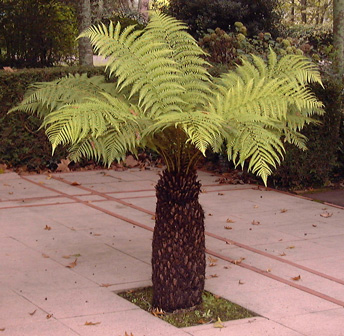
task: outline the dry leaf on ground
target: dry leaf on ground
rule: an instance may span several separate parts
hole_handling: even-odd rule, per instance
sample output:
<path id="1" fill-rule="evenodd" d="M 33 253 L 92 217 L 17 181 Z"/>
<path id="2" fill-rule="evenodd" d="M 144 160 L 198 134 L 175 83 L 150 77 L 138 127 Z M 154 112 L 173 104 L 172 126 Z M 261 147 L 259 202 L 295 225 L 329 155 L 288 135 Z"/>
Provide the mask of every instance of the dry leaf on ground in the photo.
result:
<path id="1" fill-rule="evenodd" d="M 0 328 L 0 332 L 2 332 L 6 330 L 6 328 Z"/>
<path id="2" fill-rule="evenodd" d="M 105 287 L 105 288 L 115 285 L 113 284 L 106 283 L 104 284 L 100 284 L 100 287 Z"/>
<path id="3" fill-rule="evenodd" d="M 77 258 L 74 260 L 75 261 L 65 267 L 69 268 L 74 268 L 77 264 Z"/>
<path id="4" fill-rule="evenodd" d="M 68 166 L 70 164 L 70 160 L 68 159 L 63 159 L 59 160 L 61 161 L 57 166 L 56 172 L 69 172 L 70 170 Z"/>
<path id="5" fill-rule="evenodd" d="M 295 281 L 299 281 L 301 278 L 301 276 L 299 275 L 295 277 L 290 278 Z"/>
<path id="6" fill-rule="evenodd" d="M 219 192 L 218 195 L 223 196 L 224 194 Z"/>
<path id="7" fill-rule="evenodd" d="M 51 319 L 49 318 L 53 317 L 53 314 L 47 314 L 46 317 L 46 319 Z"/>
<path id="8" fill-rule="evenodd" d="M 73 186 L 80 186 L 80 183 L 79 183 L 75 181 L 70 184 Z"/>
<path id="9" fill-rule="evenodd" d="M 281 209 L 280 212 L 283 213 L 287 212 L 287 209 Z"/>
<path id="10" fill-rule="evenodd" d="M 92 326 L 100 324 L 102 322 L 90 322 L 86 321 L 84 325 L 88 326 Z"/>
<path id="11" fill-rule="evenodd" d="M 124 336 L 134 336 L 131 332 L 130 335 L 126 332 L 125 332 Z"/>
<path id="12" fill-rule="evenodd" d="M 210 263 L 215 263 L 219 260 L 210 256 L 208 256 L 208 259 Z"/>
<path id="13" fill-rule="evenodd" d="M 332 217 L 333 213 L 330 213 L 326 211 L 327 212 L 325 212 L 319 215 L 322 216 L 320 217 L 327 218 Z"/>
<path id="14" fill-rule="evenodd" d="M 213 274 L 209 276 L 212 278 L 217 278 L 219 276 L 217 274 Z"/>
<path id="15" fill-rule="evenodd" d="M 165 313 L 162 309 L 156 308 L 152 310 L 151 313 L 156 317 L 160 316 L 165 314 Z"/>
<path id="16" fill-rule="evenodd" d="M 235 221 L 231 219 L 227 218 L 226 222 L 229 223 L 235 223 Z"/>
<path id="17" fill-rule="evenodd" d="M 289 246 L 285 249 L 294 249 L 296 247 L 294 246 Z"/>
<path id="18" fill-rule="evenodd" d="M 225 226 L 223 227 L 227 230 L 232 230 L 232 227 L 230 226 Z"/>
<path id="19" fill-rule="evenodd" d="M 28 314 L 32 316 L 36 313 L 37 310 L 38 309 L 35 310 L 31 313 Z"/>
<path id="20" fill-rule="evenodd" d="M 51 230 L 51 227 L 47 225 L 46 225 L 44 229 L 45 230 Z"/>
<path id="21" fill-rule="evenodd" d="M 251 224 L 254 225 L 260 225 L 260 222 L 255 220 L 253 220 Z"/>
<path id="22" fill-rule="evenodd" d="M 233 260 L 232 262 L 233 264 L 238 265 L 244 260 L 246 259 L 243 257 L 239 258 L 241 259 Z"/>
<path id="23" fill-rule="evenodd" d="M 218 316 L 218 319 L 213 325 L 214 328 L 223 328 L 225 327 L 222 322 L 220 318 Z"/>
<path id="24" fill-rule="evenodd" d="M 51 258 L 49 256 L 43 253 L 42 252 L 42 257 L 47 258 Z"/>
<path id="25" fill-rule="evenodd" d="M 286 256 L 286 253 L 284 252 L 280 254 L 278 255 L 280 256 Z"/>
<path id="26" fill-rule="evenodd" d="M 241 285 L 245 284 L 245 282 L 244 282 L 240 280 L 239 279 L 238 284 Z"/>

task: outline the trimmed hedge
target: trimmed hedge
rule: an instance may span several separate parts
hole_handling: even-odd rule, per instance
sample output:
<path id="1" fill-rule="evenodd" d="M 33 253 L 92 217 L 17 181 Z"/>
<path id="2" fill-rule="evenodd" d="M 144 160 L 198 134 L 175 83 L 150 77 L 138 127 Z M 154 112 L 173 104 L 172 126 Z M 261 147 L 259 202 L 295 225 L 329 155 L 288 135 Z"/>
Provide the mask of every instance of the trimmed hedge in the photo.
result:
<path id="1" fill-rule="evenodd" d="M 339 149 L 342 144 L 342 140 L 341 130 L 343 126 L 342 98 L 343 84 L 336 76 L 322 73 L 322 77 L 324 88 L 318 86 L 313 88 L 316 95 L 324 104 L 325 114 L 316 118 L 322 123 L 318 125 L 311 124 L 305 127 L 301 132 L 308 138 L 306 151 L 302 151 L 291 145 L 286 146 L 286 156 L 281 165 L 273 175 L 270 180 L 274 187 L 293 189 L 322 186 L 326 185 L 332 179 L 335 169 L 342 179 L 344 175 L 343 167 L 339 167 L 341 159 Z"/>
<path id="2" fill-rule="evenodd" d="M 86 73 L 90 76 L 104 74 L 104 67 L 53 67 L 55 68 L 31 69 L 26 69 L 14 72 L 0 71 L 0 131 L 1 135 L 0 140 L 0 163 L 4 163 L 13 168 L 25 166 L 27 170 L 31 171 L 33 170 L 38 171 L 45 168 L 53 167 L 62 158 L 66 158 L 67 152 L 64 148 L 59 148 L 52 158 L 51 153 L 51 146 L 43 130 L 38 130 L 41 122 L 38 118 L 22 113 L 17 112 L 12 114 L 7 114 L 8 110 L 21 101 L 29 85 L 36 82 L 51 81 L 64 76 L 70 73 Z"/>

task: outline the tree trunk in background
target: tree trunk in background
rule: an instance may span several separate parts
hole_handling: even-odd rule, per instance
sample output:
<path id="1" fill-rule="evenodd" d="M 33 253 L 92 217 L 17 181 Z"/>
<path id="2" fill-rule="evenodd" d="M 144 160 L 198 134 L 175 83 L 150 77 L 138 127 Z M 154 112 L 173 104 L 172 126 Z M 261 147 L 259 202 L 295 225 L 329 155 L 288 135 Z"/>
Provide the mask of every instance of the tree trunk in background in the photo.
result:
<path id="1" fill-rule="evenodd" d="M 294 24 L 295 20 L 295 0 L 291 0 L 291 22 L 293 22 Z"/>
<path id="2" fill-rule="evenodd" d="M 307 22 L 307 12 L 306 14 L 307 8 L 307 0 L 302 0 L 300 1 L 301 7 L 301 19 L 302 23 L 306 24 Z"/>
<path id="3" fill-rule="evenodd" d="M 334 0 L 333 7 L 333 26 L 334 42 L 335 56 L 334 63 L 335 71 L 341 76 L 343 76 L 344 70 L 344 0 Z"/>
<path id="4" fill-rule="evenodd" d="M 91 5 L 90 0 L 79 0 L 78 6 L 79 22 L 79 34 L 86 29 L 91 25 Z M 79 61 L 80 65 L 88 65 L 93 66 L 93 53 L 91 45 L 88 38 L 82 38 L 78 40 L 79 44 Z"/>
<path id="5" fill-rule="evenodd" d="M 197 180 L 197 175 L 195 171 L 184 173 L 169 172 L 165 170 L 159 180 L 156 187 L 157 204 L 156 209 L 156 221 L 154 231 L 152 247 L 152 267 L 153 297 L 153 307 L 170 312 L 178 309 L 189 308 L 201 303 L 205 279 L 205 269 L 206 265 L 205 254 L 204 213 L 198 199 L 201 185 Z"/>

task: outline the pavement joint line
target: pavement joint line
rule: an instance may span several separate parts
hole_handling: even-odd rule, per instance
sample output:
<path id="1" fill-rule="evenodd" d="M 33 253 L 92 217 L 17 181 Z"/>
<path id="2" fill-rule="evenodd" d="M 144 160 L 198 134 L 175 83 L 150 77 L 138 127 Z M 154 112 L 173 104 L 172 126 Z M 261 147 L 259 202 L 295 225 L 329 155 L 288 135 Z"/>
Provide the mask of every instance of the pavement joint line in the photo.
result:
<path id="1" fill-rule="evenodd" d="M 19 205 L 9 206 L 1 207 L 0 205 L 0 210 L 7 209 L 24 208 L 38 207 L 42 206 L 59 205 L 74 204 L 77 202 L 75 201 L 70 201 L 72 202 L 67 202 L 51 203 L 33 204 L 25 204 Z"/>
<path id="2" fill-rule="evenodd" d="M 207 231 L 204 231 L 206 235 L 219 240 L 223 241 L 252 252 L 263 256 L 268 258 L 273 259 L 285 264 L 288 264 L 294 267 L 315 275 L 337 283 L 343 285 L 344 285 L 344 281 L 307 267 L 293 262 L 283 258 L 274 255 L 235 241 L 227 239 Z M 151 211 L 147 210 L 124 201 L 122 199 L 116 198 L 109 196 L 109 199 L 118 202 L 122 204 L 151 215 L 155 215 L 155 213 Z M 69 184 L 71 183 L 61 178 L 57 178 L 64 183 Z M 81 188 L 87 191 L 89 188 L 78 185 L 77 187 Z M 255 188 L 251 190 L 258 190 L 261 188 Z M 99 192 L 98 192 L 100 196 L 105 195 Z M 268 191 L 275 191 L 273 188 Z"/>
<path id="3" fill-rule="evenodd" d="M 309 288 L 292 282 L 250 265 L 243 263 L 241 263 L 236 265 L 242 267 L 280 282 L 283 283 L 312 295 L 333 303 L 338 305 L 344 307 L 344 301 L 339 300 Z M 78 199 L 78 198 L 53 189 L 53 188 L 46 186 L 36 182 L 24 177 L 20 177 L 34 184 L 41 186 L 42 188 L 49 189 L 64 195 L 69 198 L 75 200 L 80 203 L 98 210 L 111 216 L 122 220 L 131 224 L 148 230 L 153 232 L 153 228 L 115 213 L 92 204 Z M 206 249 L 206 253 L 210 254 L 223 260 L 233 263 L 234 260 L 219 253 Z M 311 269 L 312 273 L 321 277 L 321 273 Z M 276 256 L 266 253 L 266 257 L 275 259 Z M 70 183 L 61 178 L 55 178 L 63 182 L 68 184 Z M 341 285 L 341 280 L 330 277 L 332 279 L 327 279 L 333 281 L 338 280 Z M 302 265 L 295 264 L 295 267 L 302 269 Z M 114 201 L 123 202 L 112 197 Z M 284 259 L 279 260 L 284 263 L 287 261 Z M 79 186 L 75 186 L 80 188 L 85 189 L 85 187 Z M 237 244 L 244 245 L 233 241 L 233 243 Z M 206 231 L 205 234 L 209 235 L 209 232 Z M 149 210 L 142 209 L 146 212 Z M 130 207 L 130 203 L 122 202 L 127 203 Z M 135 208 L 141 208 L 136 206 L 135 206 Z M 317 274 L 312 272 L 317 272 Z M 258 250 L 256 251 L 263 252 Z M 220 236 L 214 235 L 218 237 Z M 326 277 L 328 276 L 324 274 Z"/>
<path id="4" fill-rule="evenodd" d="M 236 265 L 255 272 L 259 274 L 263 275 L 272 279 L 278 281 L 295 288 L 308 293 L 312 295 L 333 303 L 338 305 L 344 307 L 344 301 L 342 301 L 322 293 L 309 288 L 290 281 L 282 278 L 269 272 L 260 269 L 242 262 Z M 234 260 L 219 253 L 207 249 L 207 253 L 221 259 L 235 264 L 235 260 Z"/>

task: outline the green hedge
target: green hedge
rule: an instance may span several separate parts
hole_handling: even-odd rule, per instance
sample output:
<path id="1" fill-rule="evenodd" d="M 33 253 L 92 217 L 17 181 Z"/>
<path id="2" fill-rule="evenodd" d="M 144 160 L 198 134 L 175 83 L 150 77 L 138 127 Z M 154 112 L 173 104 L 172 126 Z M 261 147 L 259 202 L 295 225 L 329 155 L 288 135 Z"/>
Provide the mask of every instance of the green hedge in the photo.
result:
<path id="1" fill-rule="evenodd" d="M 66 149 L 58 149 L 53 158 L 51 155 L 51 147 L 45 135 L 43 130 L 37 131 L 41 122 L 36 118 L 23 113 L 19 113 L 7 114 L 8 110 L 22 100 L 23 96 L 30 84 L 37 82 L 47 81 L 51 81 L 64 76 L 70 73 L 88 73 L 88 76 L 104 74 L 104 67 L 53 67 L 55 68 L 31 69 L 26 69 L 14 72 L 0 71 L 0 130 L 1 134 L 0 141 L 0 163 L 5 163 L 10 167 L 25 167 L 29 170 L 34 170 L 38 171 L 47 167 L 55 165 L 62 158 L 66 158 L 67 154 Z"/>
<path id="2" fill-rule="evenodd" d="M 320 125 L 308 125 L 301 131 L 308 139 L 307 146 L 308 150 L 304 151 L 298 149 L 291 145 L 286 147 L 287 150 L 285 159 L 270 180 L 274 187 L 293 189 L 303 188 L 311 186 L 322 186 L 329 182 L 333 176 L 333 172 L 337 169 L 341 159 L 339 150 L 342 143 L 341 127 L 343 122 L 342 103 L 342 94 L 343 86 L 336 76 L 329 74 L 322 74 L 324 88 L 318 86 L 313 88 L 319 100 L 323 102 L 326 113 L 324 115 L 317 118 L 321 123 Z M 341 171 L 342 177 L 344 177 L 343 171 Z"/>

